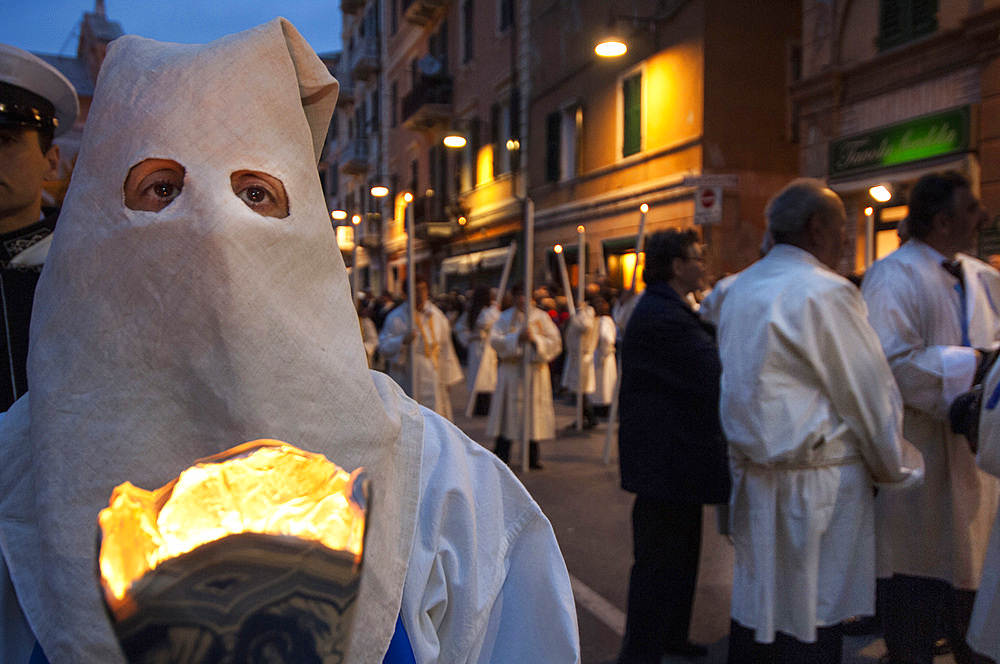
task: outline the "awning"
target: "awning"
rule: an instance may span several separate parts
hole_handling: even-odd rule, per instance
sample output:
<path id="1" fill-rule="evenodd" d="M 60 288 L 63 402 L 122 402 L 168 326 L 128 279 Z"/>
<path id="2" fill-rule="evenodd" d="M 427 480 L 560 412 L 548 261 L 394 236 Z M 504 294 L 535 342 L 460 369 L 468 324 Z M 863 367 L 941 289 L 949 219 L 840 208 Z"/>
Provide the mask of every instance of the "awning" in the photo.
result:
<path id="1" fill-rule="evenodd" d="M 448 275 L 466 275 L 478 270 L 487 270 L 502 269 L 506 261 L 508 247 L 500 247 L 446 258 L 441 263 L 441 273 Z"/>

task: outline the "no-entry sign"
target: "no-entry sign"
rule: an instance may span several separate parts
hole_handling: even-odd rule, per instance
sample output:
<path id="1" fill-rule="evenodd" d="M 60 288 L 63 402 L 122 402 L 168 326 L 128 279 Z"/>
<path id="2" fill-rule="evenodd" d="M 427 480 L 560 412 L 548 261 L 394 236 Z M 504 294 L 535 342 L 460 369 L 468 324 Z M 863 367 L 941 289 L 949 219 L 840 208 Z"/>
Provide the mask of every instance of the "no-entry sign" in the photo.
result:
<path id="1" fill-rule="evenodd" d="M 695 193 L 694 201 L 695 205 L 695 213 L 694 220 L 695 224 L 715 224 L 720 222 L 722 217 L 722 187 L 698 187 Z"/>

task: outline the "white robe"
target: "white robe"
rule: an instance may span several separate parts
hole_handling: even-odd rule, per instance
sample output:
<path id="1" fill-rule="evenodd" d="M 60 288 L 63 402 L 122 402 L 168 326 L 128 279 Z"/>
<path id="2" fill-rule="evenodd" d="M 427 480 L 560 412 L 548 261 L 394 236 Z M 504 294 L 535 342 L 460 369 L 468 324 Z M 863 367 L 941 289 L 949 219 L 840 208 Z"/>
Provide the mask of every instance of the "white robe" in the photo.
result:
<path id="1" fill-rule="evenodd" d="M 455 333 L 460 343 L 468 349 L 466 370 L 467 388 L 471 400 L 478 393 L 491 393 L 495 388 L 497 372 L 497 356 L 489 341 L 490 330 L 500 315 L 500 309 L 494 305 L 483 308 L 479 313 L 474 325 L 470 326 L 468 320 L 468 311 L 462 314 L 455 328 Z"/>
<path id="2" fill-rule="evenodd" d="M 997 480 L 976 467 L 975 460 L 963 436 L 951 432 L 947 409 L 957 395 L 969 389 L 977 365 L 973 348 L 995 347 L 1000 334 L 1000 316 L 992 303 L 1000 301 L 1000 273 L 968 256 L 959 256 L 965 273 L 968 339 L 972 347 L 963 347 L 962 304 L 955 287 L 958 281 L 941 267 L 942 256 L 923 242 L 913 239 L 872 266 L 863 280 L 862 289 L 869 308 L 869 317 L 891 366 L 906 406 L 904 419 L 905 435 L 924 455 L 927 473 L 924 484 L 903 492 L 879 494 L 877 506 L 880 578 L 896 573 L 941 579 L 960 589 L 978 588 L 987 540 L 999 497 Z"/>
<path id="3" fill-rule="evenodd" d="M 597 347 L 598 335 L 596 316 L 593 307 L 585 305 L 577 309 L 568 322 L 565 332 L 565 350 L 561 386 L 573 393 L 581 391 L 585 394 L 591 394 L 596 388 L 593 354 Z"/>
<path id="4" fill-rule="evenodd" d="M 815 641 L 817 627 L 834 625 L 849 616 L 874 613 L 875 561 L 873 483 L 902 483 L 917 474 L 903 467 L 902 401 L 868 320 L 859 290 L 803 250 L 780 243 L 765 258 L 747 269 L 729 286 L 719 328 L 722 373 L 720 416 L 730 447 L 733 487 L 731 502 L 732 532 L 736 551 L 732 598 L 732 617 L 741 624 L 756 630 L 757 641 L 771 642 L 779 631 L 806 642 Z"/>
<path id="5" fill-rule="evenodd" d="M 523 323 L 523 315 L 513 306 L 504 311 L 492 328 L 490 339 L 499 359 L 498 377 L 488 415 L 486 437 L 492 439 L 500 436 L 513 440 L 520 440 L 523 436 L 524 399 L 523 394 L 524 379 L 521 367 L 525 345 L 520 344 L 518 339 Z M 562 344 L 560 332 L 547 314 L 532 305 L 529 315 L 529 323 L 534 343 L 528 343 L 529 367 L 532 384 L 532 397 L 530 441 L 555 438 L 555 421 L 550 374 L 548 363 L 559 354 Z"/>
<path id="6" fill-rule="evenodd" d="M 974 650 L 990 657 L 994 660 L 1000 660 L 1000 523 L 995 521 L 988 541 L 986 559 L 984 565 L 967 636 L 968 643 Z M 1000 477 L 1000 364 L 995 364 L 983 385 L 983 404 L 980 423 L 977 462 L 982 469 L 995 477 Z M 996 517 L 1000 521 L 1000 512 Z"/>
<path id="7" fill-rule="evenodd" d="M 418 320 L 417 333 L 411 345 L 415 363 L 415 380 L 417 387 L 416 391 L 406 390 L 415 400 L 450 420 L 454 420 L 449 388 L 462 380 L 463 374 L 455 352 L 451 336 L 451 326 L 442 311 L 428 300 L 424 305 Z M 405 389 L 409 384 L 408 347 L 403 345 L 403 339 L 410 330 L 409 305 L 404 303 L 392 311 L 386 318 L 379 336 L 379 346 L 389 365 L 388 374 Z"/>
<path id="8" fill-rule="evenodd" d="M 594 352 L 595 380 L 596 388 L 591 398 L 593 405 L 606 406 L 612 402 L 617 381 L 616 340 L 616 330 L 614 320 L 608 315 L 598 317 L 597 347 Z"/>

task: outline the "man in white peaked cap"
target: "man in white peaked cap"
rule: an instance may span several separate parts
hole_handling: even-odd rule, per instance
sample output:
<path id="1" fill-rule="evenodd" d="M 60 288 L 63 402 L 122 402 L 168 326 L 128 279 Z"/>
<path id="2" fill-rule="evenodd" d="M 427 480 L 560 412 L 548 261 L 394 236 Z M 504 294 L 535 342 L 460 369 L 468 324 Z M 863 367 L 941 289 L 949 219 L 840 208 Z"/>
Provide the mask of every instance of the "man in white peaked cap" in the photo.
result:
<path id="1" fill-rule="evenodd" d="M 197 459 L 258 438 L 277 438 L 324 456 L 348 470 L 366 467 L 374 495 L 348 661 L 383 662 L 391 642 L 401 642 L 417 662 L 579 662 L 577 626 L 569 579 L 550 524 L 514 476 L 488 452 L 438 416 L 409 399 L 388 378 L 368 370 L 348 282 L 329 222 L 316 168 L 339 86 L 297 31 L 282 18 L 262 26 L 203 45 L 166 44 L 126 35 L 112 43 L 100 74 L 77 166 L 38 289 L 28 365 L 31 390 L 0 421 L 0 609 L 5 663 L 27 663 L 33 650 L 54 662 L 123 662 L 95 577 L 96 518 L 115 486 L 127 480 L 146 488 L 160 487 Z"/>
<path id="2" fill-rule="evenodd" d="M 0 297 L 0 321 L 4 329 L 0 336 L 0 411 L 4 411 L 27 390 L 26 365 L 29 323 L 34 293 L 58 211 L 42 207 L 42 188 L 44 181 L 57 178 L 60 155 L 59 147 L 52 140 L 72 127 L 78 113 L 78 100 L 72 84 L 55 68 L 32 54 L 10 45 L 0 44 Z"/>

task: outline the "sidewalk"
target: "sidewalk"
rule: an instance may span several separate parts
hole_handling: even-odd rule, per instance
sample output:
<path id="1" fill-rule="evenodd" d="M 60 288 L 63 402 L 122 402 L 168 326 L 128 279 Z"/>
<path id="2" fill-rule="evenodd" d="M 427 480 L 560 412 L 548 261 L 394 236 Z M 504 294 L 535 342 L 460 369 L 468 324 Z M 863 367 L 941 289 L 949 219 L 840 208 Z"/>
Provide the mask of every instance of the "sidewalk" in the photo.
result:
<path id="1" fill-rule="evenodd" d="M 629 571 L 631 564 L 631 494 L 620 489 L 617 461 L 617 439 L 612 438 L 610 464 L 602 464 L 608 425 L 603 419 L 592 431 L 575 432 L 575 407 L 562 399 L 555 399 L 557 439 L 542 442 L 543 471 L 520 471 L 520 446 L 515 441 L 511 457 L 512 469 L 542 508 L 553 526 L 574 584 L 581 635 L 582 664 L 604 664 L 614 661 L 623 631 Z M 692 615 L 691 640 L 708 645 L 710 655 L 696 660 L 664 658 L 664 664 L 694 661 L 703 664 L 726 664 L 733 557 L 733 547 L 717 532 L 714 508 L 706 508 L 698 582 Z M 884 652 L 884 644 L 878 635 L 844 638 L 843 664 L 874 664 Z M 492 450 L 492 442 L 485 439 L 486 417 L 464 417 L 467 400 L 464 382 L 451 390 L 457 425 L 473 439 Z M 935 664 L 954 664 L 954 657 L 948 655 L 935 658 Z"/>

